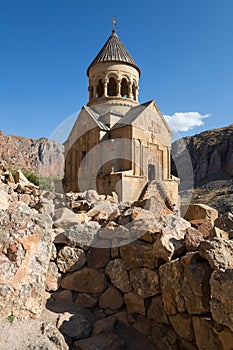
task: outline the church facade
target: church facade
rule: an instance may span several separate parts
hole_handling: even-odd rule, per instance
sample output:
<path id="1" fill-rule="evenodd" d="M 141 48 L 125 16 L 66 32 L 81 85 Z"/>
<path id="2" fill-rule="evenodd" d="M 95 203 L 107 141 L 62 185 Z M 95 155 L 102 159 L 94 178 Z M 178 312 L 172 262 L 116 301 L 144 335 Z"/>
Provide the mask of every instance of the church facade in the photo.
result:
<path id="1" fill-rule="evenodd" d="M 141 72 L 134 60 L 120 40 L 114 29 L 111 35 L 91 64 L 87 71 L 89 82 L 89 101 L 81 110 L 65 144 L 65 173 L 63 181 L 64 191 L 83 191 L 89 189 L 95 189 L 101 194 L 111 194 L 114 190 L 118 195 L 119 199 L 123 201 L 134 201 L 139 199 L 144 189 L 149 183 L 158 182 L 162 185 L 171 203 L 177 205 L 178 195 L 178 179 L 171 176 L 170 169 L 171 132 L 154 100 L 140 104 L 138 100 L 139 80 Z"/>

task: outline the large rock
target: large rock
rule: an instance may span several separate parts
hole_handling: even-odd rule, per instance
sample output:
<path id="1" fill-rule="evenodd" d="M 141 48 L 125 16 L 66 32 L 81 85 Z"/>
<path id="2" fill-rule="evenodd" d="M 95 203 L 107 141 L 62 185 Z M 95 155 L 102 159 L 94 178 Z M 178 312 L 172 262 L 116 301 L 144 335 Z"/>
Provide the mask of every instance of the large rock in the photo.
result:
<path id="1" fill-rule="evenodd" d="M 90 268 L 102 268 L 106 266 L 109 261 L 110 257 L 110 249 L 108 248 L 99 248 L 91 247 L 87 253 L 86 256 L 87 263 Z"/>
<path id="2" fill-rule="evenodd" d="M 210 265 L 213 269 L 232 269 L 233 267 L 233 241 L 225 240 L 221 238 L 214 238 L 214 239 L 201 242 L 199 249 L 199 253 L 203 258 L 207 259 Z"/>
<path id="3" fill-rule="evenodd" d="M 145 315 L 145 310 L 144 299 L 139 295 L 136 293 L 132 292 L 124 295 L 124 300 L 126 304 L 128 314 L 129 313 L 136 313 L 140 314 Z"/>
<path id="4" fill-rule="evenodd" d="M 125 267 L 121 259 L 116 259 L 109 262 L 105 270 L 106 275 L 109 277 L 113 285 L 119 289 L 124 293 L 126 293 L 130 292 L 132 288 L 131 288 L 129 280 L 129 277 Z"/>
<path id="5" fill-rule="evenodd" d="M 233 214 L 229 212 L 226 213 L 222 215 L 222 216 L 215 220 L 215 226 L 228 233 L 229 234 L 229 238 L 232 239 L 233 237 Z"/>
<path id="6" fill-rule="evenodd" d="M 185 246 L 184 239 L 187 229 L 191 226 L 189 222 L 175 215 L 170 214 L 164 216 L 160 224 L 163 226 L 161 235 L 159 234 L 154 244 L 154 255 L 158 258 L 168 261 L 172 258 L 174 254 L 178 255 L 183 252 Z"/>
<path id="7" fill-rule="evenodd" d="M 28 315 L 39 316 L 42 308 L 43 294 L 45 290 L 45 281 L 48 268 L 52 244 L 52 239 L 51 230 L 52 222 L 50 217 L 34 213 L 26 204 L 16 203 L 14 212 L 5 212 L 0 214 L 0 281 L 0 313 L 7 314 L 12 313 L 15 315 Z"/>
<path id="8" fill-rule="evenodd" d="M 233 333 L 233 287 L 232 289 L 233 281 L 233 269 L 228 269 L 230 270 L 222 271 L 218 270 L 214 271 L 212 275 L 210 280 L 211 292 L 211 303 L 210 301 L 212 315 L 214 320 L 218 323 L 224 325 L 228 326 Z"/>
<path id="9" fill-rule="evenodd" d="M 99 334 L 108 332 L 113 331 L 115 325 L 117 321 L 117 319 L 113 316 L 109 316 L 109 317 L 102 319 L 96 321 L 94 325 L 92 335 L 97 335 Z"/>
<path id="10" fill-rule="evenodd" d="M 197 251 L 201 242 L 202 240 L 203 242 L 204 238 L 201 232 L 198 230 L 192 227 L 190 228 L 188 228 L 185 237 L 185 244 L 187 251 Z"/>
<path id="11" fill-rule="evenodd" d="M 215 221 L 218 217 L 218 211 L 215 209 L 204 204 L 190 204 L 184 218 L 189 221 L 196 220 L 205 220 L 211 222 L 211 223 L 213 226 Z"/>
<path id="12" fill-rule="evenodd" d="M 185 300 L 185 304 L 189 314 L 203 314 L 209 312 L 210 304 L 209 306 L 210 298 L 210 292 L 209 281 L 212 270 L 208 263 L 202 262 L 204 263 L 199 263 L 189 264 L 185 266 L 184 273 L 184 277 L 182 285 L 182 294 Z"/>
<path id="13" fill-rule="evenodd" d="M 193 325 L 196 342 L 197 345 L 199 350 L 205 350 L 209 349 L 214 350 L 224 350 L 222 345 L 214 329 L 215 323 L 214 325 L 214 321 L 209 318 L 205 317 L 194 317 L 192 318 L 193 322 Z"/>
<path id="14" fill-rule="evenodd" d="M 157 271 L 153 271 L 147 268 L 137 268 L 130 271 L 130 283 L 133 288 L 134 291 L 144 299 L 149 297 L 154 296 L 160 293 L 159 275 Z"/>
<path id="15" fill-rule="evenodd" d="M 139 267 L 145 267 L 153 269 L 155 267 L 156 259 L 153 252 L 153 246 L 150 244 L 144 242 L 138 241 L 133 242 L 133 243 L 123 246 L 120 247 L 120 252 L 124 265 L 127 269 L 128 270 Z"/>
<path id="16" fill-rule="evenodd" d="M 123 350 L 124 348 L 124 342 L 119 336 L 114 333 L 110 332 L 107 333 L 94 336 L 91 337 L 91 338 L 74 342 L 73 346 L 73 350 L 109 350 L 107 349 L 116 350 Z"/>
<path id="17" fill-rule="evenodd" d="M 65 236 L 67 237 L 71 244 L 81 246 L 89 246 L 93 245 L 97 242 L 98 238 L 97 234 L 100 228 L 100 227 L 99 223 L 95 222 L 87 222 L 89 223 L 84 223 L 79 225 L 75 225 L 71 226 L 65 230 Z"/>
<path id="18" fill-rule="evenodd" d="M 147 316 L 151 319 L 156 321 L 156 323 L 170 324 L 169 323 L 168 318 L 164 310 L 164 308 L 162 302 L 161 296 L 155 296 L 151 301 L 151 303 L 148 309 Z"/>
<path id="19" fill-rule="evenodd" d="M 123 298 L 121 293 L 119 290 L 112 286 L 111 286 L 100 296 L 99 300 L 99 304 L 101 308 L 116 310 L 120 308 L 123 304 Z"/>
<path id="20" fill-rule="evenodd" d="M 62 288 L 81 292 L 90 293 L 100 293 L 104 291 L 106 287 L 106 281 L 104 273 L 93 269 L 88 268 L 84 268 L 84 269 L 77 271 L 74 272 L 65 276 L 62 280 L 61 284 Z"/>
<path id="21" fill-rule="evenodd" d="M 177 335 L 181 338 L 187 339 L 188 341 L 192 341 L 194 340 L 194 336 L 192 326 L 192 320 L 191 316 L 186 313 L 177 313 L 179 314 L 169 316 L 169 319 L 171 324 Z"/>
<path id="22" fill-rule="evenodd" d="M 76 270 L 78 270 L 85 264 L 86 260 L 86 256 L 83 250 L 82 249 L 65 246 L 58 252 L 57 259 L 57 265 L 60 271 L 64 273 L 68 272 L 72 272 Z"/>
<path id="23" fill-rule="evenodd" d="M 152 212 L 151 212 L 147 210 L 137 208 L 138 212 L 136 216 L 132 217 L 130 225 L 125 226 L 130 229 L 130 231 L 132 235 L 136 238 L 140 238 L 149 242 L 153 242 L 156 238 L 157 234 L 161 231 L 157 228 L 156 223 L 155 217 Z"/>
<path id="24" fill-rule="evenodd" d="M 72 225 L 79 224 L 83 223 L 83 218 L 80 217 L 80 215 L 76 214 L 71 210 L 67 208 L 63 207 L 65 208 L 61 208 L 55 209 L 54 218 L 54 226 L 56 227 L 60 227 L 65 229 L 70 226 Z"/>
<path id="25" fill-rule="evenodd" d="M 69 337 L 73 339 L 71 340 L 76 340 L 89 337 L 91 335 L 92 329 L 92 323 L 86 319 L 83 315 L 80 314 L 75 312 L 73 313 L 66 312 L 62 314 L 61 314 L 58 320 L 57 325 L 57 326 L 61 333 Z"/>
<path id="26" fill-rule="evenodd" d="M 185 301 L 182 292 L 182 284 L 184 271 L 184 267 L 178 259 L 172 262 L 168 262 L 160 267 L 159 269 L 160 281 L 161 285 L 162 299 L 165 311 L 169 315 L 175 314 L 178 312 L 183 312 L 186 310 Z"/>

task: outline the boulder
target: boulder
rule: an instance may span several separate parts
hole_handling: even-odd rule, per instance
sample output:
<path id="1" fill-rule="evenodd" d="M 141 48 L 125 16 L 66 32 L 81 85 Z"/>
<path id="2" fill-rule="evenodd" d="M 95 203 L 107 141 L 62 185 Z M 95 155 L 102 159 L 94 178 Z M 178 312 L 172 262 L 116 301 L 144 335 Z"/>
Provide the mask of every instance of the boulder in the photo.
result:
<path id="1" fill-rule="evenodd" d="M 187 229 L 185 236 L 185 244 L 187 251 L 197 251 L 201 242 L 202 240 L 203 242 L 204 238 L 201 232 L 198 230 L 192 227 L 191 227 Z"/>
<path id="2" fill-rule="evenodd" d="M 66 312 L 64 312 L 64 313 L 60 315 L 58 320 L 57 323 L 57 327 L 63 335 L 70 337 L 72 340 L 76 340 L 89 337 L 91 335 L 92 329 L 92 323 L 89 321 L 82 315 L 77 312 L 72 313 Z"/>
<path id="3" fill-rule="evenodd" d="M 100 235 L 98 236 L 104 239 L 108 239 L 110 240 L 117 239 L 131 239 L 131 235 L 129 230 L 125 227 L 117 224 L 114 222 L 109 222 L 105 227 L 100 229 L 98 234 Z"/>
<path id="4" fill-rule="evenodd" d="M 184 218 L 189 221 L 196 220 L 200 220 L 198 219 L 209 221 L 213 226 L 215 221 L 218 217 L 218 211 L 215 209 L 204 204 L 190 204 L 184 217 Z"/>
<path id="5" fill-rule="evenodd" d="M 140 241 L 136 241 L 132 243 L 127 245 L 125 245 L 120 247 L 120 254 L 122 258 L 124 265 L 126 268 L 128 270 L 139 267 L 146 267 L 152 269 L 155 267 L 156 261 L 155 254 L 154 256 L 153 250 L 153 246 L 150 244 Z"/>
<path id="6" fill-rule="evenodd" d="M 108 248 L 99 248 L 91 247 L 87 253 L 86 252 L 86 257 L 87 263 L 90 268 L 102 268 L 106 266 L 109 261 L 110 257 L 110 249 Z"/>
<path id="7" fill-rule="evenodd" d="M 83 221 L 78 214 L 76 214 L 71 210 L 67 208 L 64 207 L 62 208 L 55 209 L 54 218 L 54 227 L 60 227 L 65 229 L 72 225 L 78 224 L 82 224 L 83 222 Z"/>
<path id="8" fill-rule="evenodd" d="M 108 332 L 113 331 L 115 325 L 117 321 L 117 319 L 113 316 L 109 316 L 109 317 L 102 319 L 96 321 L 94 325 L 92 335 L 97 335 L 99 334 Z"/>
<path id="9" fill-rule="evenodd" d="M 109 262 L 105 270 L 106 275 L 109 277 L 113 285 L 124 293 L 126 293 L 130 292 L 132 288 L 131 288 L 129 280 L 129 277 L 125 267 L 121 259 L 116 259 Z"/>
<path id="10" fill-rule="evenodd" d="M 142 315 L 139 315 L 139 316 L 136 321 L 135 321 L 133 325 L 139 332 L 148 336 L 152 335 L 151 334 L 152 324 L 151 320 L 147 317 Z"/>
<path id="11" fill-rule="evenodd" d="M 99 214 L 101 213 L 106 214 L 107 219 L 113 212 L 115 208 L 116 207 L 112 205 L 108 202 L 104 201 L 100 202 L 98 202 L 87 212 L 88 217 L 94 217 Z"/>
<path id="12" fill-rule="evenodd" d="M 214 269 L 232 269 L 233 267 L 233 241 L 225 240 L 221 238 L 214 238 L 214 239 L 201 242 L 199 249 L 199 254 L 209 262 L 210 266 Z"/>
<path id="13" fill-rule="evenodd" d="M 170 315 L 169 318 L 171 324 L 177 335 L 181 338 L 187 339 L 189 341 L 193 341 L 194 339 L 194 335 L 192 327 L 192 320 L 191 316 L 186 313 L 179 313 L 175 315 Z"/>
<path id="14" fill-rule="evenodd" d="M 87 308 L 92 308 L 96 306 L 98 302 L 98 298 L 94 295 L 85 293 L 79 293 L 75 302 L 75 303 L 78 307 Z"/>
<path id="15" fill-rule="evenodd" d="M 136 293 L 132 292 L 124 295 L 124 300 L 126 304 L 128 314 L 129 313 L 136 313 L 140 314 L 145 315 L 145 310 L 144 299 L 139 295 Z"/>
<path id="16" fill-rule="evenodd" d="M 106 281 L 105 276 L 103 272 L 88 268 L 84 268 L 84 269 L 77 271 L 74 272 L 65 276 L 62 280 L 61 284 L 62 288 L 81 292 L 90 293 L 100 293 L 104 291 L 106 287 Z"/>
<path id="17" fill-rule="evenodd" d="M 192 227 L 200 231 L 204 238 L 207 239 L 212 237 L 213 224 L 211 222 L 204 219 L 199 219 L 197 220 L 191 220 L 190 223 Z"/>
<path id="18" fill-rule="evenodd" d="M 147 268 L 137 268 L 130 271 L 130 283 L 134 291 L 144 299 L 153 296 L 158 295 L 160 292 L 159 275 L 157 271 L 153 271 Z"/>
<path id="19" fill-rule="evenodd" d="M 31 315 L 38 318 L 42 310 L 43 300 L 43 294 L 45 290 L 45 281 L 49 264 L 52 242 L 51 228 L 52 224 L 51 217 L 35 213 L 25 204 L 18 202 L 13 212 L 6 212 L 0 216 L 1 237 L 0 248 L 0 274 L 1 278 L 0 289 L 0 313 L 7 314 L 12 313 L 16 316 L 24 316 Z"/>
<path id="20" fill-rule="evenodd" d="M 184 276 L 182 286 L 182 295 L 184 298 L 186 307 L 190 315 L 191 314 L 202 314 L 210 312 L 210 290 L 209 281 L 212 271 L 208 263 L 202 262 L 204 263 L 199 263 L 189 264 L 185 266 L 184 271 Z"/>
<path id="21" fill-rule="evenodd" d="M 229 234 L 229 238 L 232 239 L 233 237 L 233 214 L 229 212 L 227 212 L 220 217 L 216 219 L 214 223 L 216 227 L 217 227 L 226 232 Z"/>
<path id="22" fill-rule="evenodd" d="M 108 309 L 116 310 L 120 308 L 123 304 L 123 300 L 122 293 L 116 288 L 112 286 L 111 286 L 100 296 L 99 301 L 99 305 L 101 308 Z"/>
<path id="23" fill-rule="evenodd" d="M 224 350 L 222 345 L 214 329 L 215 324 L 213 320 L 207 317 L 197 317 L 197 316 L 192 318 L 194 331 L 196 342 L 198 349 L 203 350 L 211 349 L 212 350 Z"/>
<path id="24" fill-rule="evenodd" d="M 101 198 L 99 194 L 94 190 L 87 190 L 85 194 L 84 192 L 83 199 L 89 202 L 96 202 L 100 200 Z"/>
<path id="25" fill-rule="evenodd" d="M 174 256 L 172 255 L 178 255 L 182 253 L 185 247 L 184 239 L 187 229 L 191 226 L 189 222 L 179 217 L 172 214 L 168 214 L 170 215 L 166 215 L 160 220 L 159 225 L 162 229 L 162 233 L 158 235 L 153 247 L 154 255 L 158 258 L 168 261 Z"/>
<path id="26" fill-rule="evenodd" d="M 92 222 L 90 222 L 71 226 L 65 230 L 65 235 L 68 239 L 71 244 L 81 246 L 81 247 L 95 245 L 98 240 L 98 232 L 100 228 L 100 227 L 99 223 L 90 221 Z"/>
<path id="27" fill-rule="evenodd" d="M 60 271 L 64 273 L 68 272 L 72 272 L 80 269 L 86 262 L 86 256 L 83 250 L 79 248 L 75 248 L 68 246 L 64 246 L 66 247 L 61 248 L 58 253 L 57 256 L 57 265 Z"/>
<path id="28" fill-rule="evenodd" d="M 182 284 L 184 271 L 184 267 L 178 259 L 171 262 L 167 262 L 167 263 L 159 267 L 159 271 L 161 287 L 162 299 L 165 311 L 169 315 L 175 314 L 178 312 L 183 312 L 186 310 L 185 301 L 182 292 Z"/>
<path id="29" fill-rule="evenodd" d="M 161 323 L 169 325 L 168 317 L 167 316 L 164 310 L 164 308 L 162 302 L 161 296 L 157 296 L 153 298 L 147 312 L 147 315 L 150 319 L 155 320 L 156 323 Z"/>
<path id="30" fill-rule="evenodd" d="M 210 305 L 213 318 L 217 323 L 224 325 L 230 328 L 233 333 L 233 290 L 232 286 L 233 278 L 233 269 L 229 269 L 225 271 L 215 270 L 211 276 L 210 282 L 211 290 L 211 300 Z"/>

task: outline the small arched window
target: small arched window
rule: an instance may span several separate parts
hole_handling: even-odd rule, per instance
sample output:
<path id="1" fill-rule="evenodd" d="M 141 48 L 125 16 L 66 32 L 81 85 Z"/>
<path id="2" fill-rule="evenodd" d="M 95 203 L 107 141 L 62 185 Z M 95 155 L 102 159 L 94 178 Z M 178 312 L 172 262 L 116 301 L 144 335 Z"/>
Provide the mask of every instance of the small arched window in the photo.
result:
<path id="1" fill-rule="evenodd" d="M 129 89 L 128 82 L 126 78 L 123 78 L 121 82 L 121 96 L 126 98 L 130 97 L 128 96 L 129 92 Z"/>
<path id="2" fill-rule="evenodd" d="M 117 96 L 117 83 L 115 79 L 116 78 L 111 77 L 109 80 L 108 87 L 108 96 Z"/>
<path id="3" fill-rule="evenodd" d="M 100 79 L 98 83 L 97 90 L 97 96 L 98 98 L 102 97 L 104 92 L 102 80 Z"/>

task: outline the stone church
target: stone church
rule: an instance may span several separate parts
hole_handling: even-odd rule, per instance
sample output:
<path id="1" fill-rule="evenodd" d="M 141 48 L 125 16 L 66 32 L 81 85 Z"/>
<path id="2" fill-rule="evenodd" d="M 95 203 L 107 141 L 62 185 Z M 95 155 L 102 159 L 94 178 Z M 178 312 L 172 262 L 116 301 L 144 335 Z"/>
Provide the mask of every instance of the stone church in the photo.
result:
<path id="1" fill-rule="evenodd" d="M 171 176 L 170 169 L 171 132 L 155 101 L 151 101 L 140 104 L 138 98 L 140 69 L 119 38 L 114 28 L 114 30 L 103 47 L 87 69 L 87 74 L 89 81 L 89 101 L 82 109 L 75 123 L 65 144 L 65 173 L 63 181 L 64 192 L 73 191 L 83 191 L 89 189 L 95 189 L 101 194 L 111 194 L 114 190 L 118 195 L 119 199 L 123 201 L 134 201 L 140 199 L 148 184 L 160 183 L 172 203 L 177 205 L 178 193 L 178 179 Z"/>

